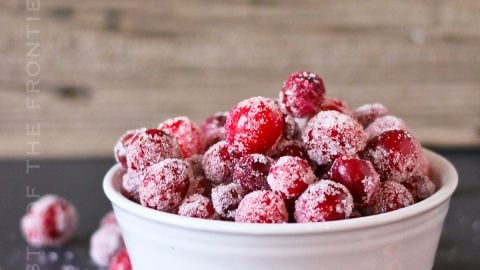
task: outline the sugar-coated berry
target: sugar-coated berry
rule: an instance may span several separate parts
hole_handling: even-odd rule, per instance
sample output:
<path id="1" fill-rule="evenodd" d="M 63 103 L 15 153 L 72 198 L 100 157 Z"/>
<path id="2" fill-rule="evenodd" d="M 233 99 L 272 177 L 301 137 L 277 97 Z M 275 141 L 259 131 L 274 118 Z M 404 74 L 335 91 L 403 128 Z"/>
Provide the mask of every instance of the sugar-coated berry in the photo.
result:
<path id="1" fill-rule="evenodd" d="M 191 169 L 192 169 L 193 174 L 195 177 L 204 176 L 204 174 L 202 165 L 203 155 L 193 155 L 186 159 L 186 160 L 189 164 Z"/>
<path id="2" fill-rule="evenodd" d="M 284 117 L 283 137 L 283 139 L 288 140 L 293 140 L 298 138 L 301 136 L 301 132 L 299 127 L 294 117 L 290 115 L 286 114 Z"/>
<path id="3" fill-rule="evenodd" d="M 49 194 L 43 196 L 36 201 L 32 203 L 26 214 L 21 218 L 21 231 L 25 239 L 31 246 L 38 247 L 45 247 L 60 246 L 70 239 L 77 227 L 78 217 L 75 207 L 65 199 L 58 196 Z"/>
<path id="4" fill-rule="evenodd" d="M 139 202 L 139 188 L 141 184 L 142 180 L 140 174 L 136 171 L 132 170 L 128 170 L 122 177 L 121 193 L 126 197 L 131 200 L 137 202 Z"/>
<path id="5" fill-rule="evenodd" d="M 216 212 L 222 219 L 229 220 L 233 220 L 235 216 L 236 211 L 239 205 L 245 194 L 245 192 L 241 185 L 233 182 L 228 184 L 221 184 L 217 186 L 212 189 L 211 195 L 213 206 Z"/>
<path id="6" fill-rule="evenodd" d="M 374 138 L 384 132 L 390 130 L 408 130 L 406 125 L 404 121 L 401 119 L 397 117 L 390 115 L 386 115 L 388 116 L 383 116 L 376 119 L 365 129 L 366 136 L 368 141 Z"/>
<path id="7" fill-rule="evenodd" d="M 215 184 L 218 184 L 231 182 L 234 166 L 234 162 L 235 158 L 227 143 L 224 141 L 220 141 L 209 148 L 205 153 L 203 157 L 202 164 L 203 170 L 206 177 Z"/>
<path id="8" fill-rule="evenodd" d="M 187 162 L 179 159 L 166 159 L 154 165 L 153 165 L 146 170 L 143 176 L 142 183 L 139 188 L 140 202 L 144 206 L 166 212 L 174 212 L 180 204 L 186 195 L 191 178 L 193 178 L 193 174 Z"/>
<path id="9" fill-rule="evenodd" d="M 281 157 L 284 156 L 293 156 L 301 158 L 307 160 L 309 160 L 309 158 L 303 143 L 301 141 L 293 140 L 282 140 L 272 148 L 267 154 L 272 158 L 276 160 Z"/>
<path id="10" fill-rule="evenodd" d="M 404 182 L 402 184 L 409 190 L 413 197 L 415 201 L 420 201 L 429 197 L 434 193 L 436 188 L 434 183 L 428 176 L 422 175 L 418 175 L 418 174 L 411 177 Z"/>
<path id="11" fill-rule="evenodd" d="M 220 141 L 225 140 L 225 125 L 228 114 L 227 112 L 218 112 L 206 118 L 202 123 L 200 127 L 204 134 L 207 148 L 216 143 Z"/>
<path id="12" fill-rule="evenodd" d="M 127 169 L 128 168 L 126 155 L 126 150 L 127 148 L 130 144 L 131 139 L 139 132 L 144 132 L 145 129 L 141 130 L 130 130 L 120 137 L 116 144 L 114 148 L 114 156 L 117 162 L 121 164 L 123 168 Z"/>
<path id="13" fill-rule="evenodd" d="M 194 194 L 185 198 L 179 207 L 178 214 L 182 216 L 205 219 L 215 219 L 215 212 L 211 201 L 209 198 L 199 194 Z"/>
<path id="14" fill-rule="evenodd" d="M 330 110 L 337 111 L 344 114 L 351 116 L 352 112 L 348 104 L 343 100 L 335 98 L 330 97 L 326 97 L 319 108 L 319 111 L 328 111 Z"/>
<path id="15" fill-rule="evenodd" d="M 210 197 L 212 188 L 212 183 L 207 179 L 203 176 L 195 176 L 191 179 L 187 195 L 187 196 L 195 194 L 200 194 L 205 196 Z"/>
<path id="16" fill-rule="evenodd" d="M 342 184 L 329 180 L 323 179 L 309 186 L 305 192 L 301 194 L 295 203 L 295 211 L 294 215 L 296 223 L 321 222 L 335 220 L 346 219 L 350 216 L 354 207 L 354 204 L 352 196 L 347 188 Z"/>
<path id="17" fill-rule="evenodd" d="M 103 216 L 100 222 L 100 227 L 107 225 L 118 225 L 115 215 L 113 211 L 109 211 Z"/>
<path id="18" fill-rule="evenodd" d="M 389 113 L 388 109 L 382 104 L 380 103 L 373 103 L 371 104 L 365 104 L 361 106 L 354 110 L 353 114 L 356 120 L 365 128 L 371 124 L 374 120 L 380 117 L 388 115 Z"/>
<path id="19" fill-rule="evenodd" d="M 366 139 L 362 126 L 348 115 L 334 111 L 321 111 L 316 116 L 309 120 L 303 134 L 303 140 L 310 159 L 316 162 L 320 165 L 326 165 L 330 164 L 338 157 L 343 155 L 352 156 L 364 148 Z"/>
<path id="20" fill-rule="evenodd" d="M 237 161 L 234 170 L 233 177 L 233 181 L 239 184 L 243 187 L 246 192 L 250 192 L 258 190 L 266 190 L 270 189 L 267 182 L 267 178 L 268 172 L 274 160 L 269 157 L 261 154 L 250 154 L 244 156 Z"/>
<path id="21" fill-rule="evenodd" d="M 205 145 L 205 138 L 203 133 L 201 129 L 192 121 L 187 117 L 181 116 L 169 119 L 168 119 L 159 125 L 158 129 L 162 130 L 171 135 L 175 138 L 178 143 L 183 157 L 187 158 L 193 155 L 200 154 L 204 151 Z"/>
<path id="22" fill-rule="evenodd" d="M 89 253 L 90 257 L 95 264 L 101 267 L 107 267 L 118 250 L 124 247 L 124 243 L 119 226 L 115 223 L 116 224 L 104 224 L 94 232 L 90 239 L 90 246 Z"/>
<path id="23" fill-rule="evenodd" d="M 386 181 L 383 182 L 379 191 L 375 195 L 372 203 L 363 210 L 367 215 L 371 215 L 384 213 L 396 210 L 405 207 L 414 203 L 413 197 L 406 187 L 399 183 L 394 181 Z"/>
<path id="24" fill-rule="evenodd" d="M 388 180 L 402 182 L 414 175 L 418 169 L 421 152 L 421 146 L 415 138 L 407 132 L 403 130 L 391 130 L 385 132 L 371 140 L 366 147 L 364 154 L 372 163 L 377 172 L 381 175 L 382 180 L 386 181 Z"/>
<path id="25" fill-rule="evenodd" d="M 279 95 L 279 101 L 284 111 L 293 116 L 300 117 L 311 116 L 318 112 L 318 109 L 324 99 L 325 93 L 325 88 L 322 79 L 317 75 L 313 73 L 304 71 L 300 71 L 292 74 L 289 77 L 284 83 Z"/>
<path id="26" fill-rule="evenodd" d="M 426 176 L 430 176 L 430 163 L 425 153 L 422 151 L 420 155 L 418 169 L 418 174 Z"/>
<path id="27" fill-rule="evenodd" d="M 119 250 L 113 259 L 109 267 L 109 270 L 132 270 L 132 267 L 130 259 L 127 251 L 124 247 L 124 249 Z"/>
<path id="28" fill-rule="evenodd" d="M 130 144 L 127 148 L 127 152 L 126 156 L 127 160 L 128 168 L 137 171 L 143 171 L 148 167 L 161 161 L 168 158 L 180 158 L 181 156 L 180 149 L 175 138 L 161 130 L 157 129 L 147 129 L 139 132 L 131 139 Z"/>
<path id="29" fill-rule="evenodd" d="M 276 161 L 270 169 L 267 179 L 268 183 L 273 191 L 277 191 L 286 199 L 292 199 L 298 197 L 309 185 L 315 181 L 315 177 L 314 173 L 306 160 L 297 157 L 289 156 L 283 156 Z"/>
<path id="30" fill-rule="evenodd" d="M 351 157 L 343 156 L 336 159 L 330 168 L 329 175 L 330 179 L 336 182 L 343 184 L 351 193 L 354 200 L 355 204 L 362 206 L 370 203 L 374 195 L 380 187 L 380 177 L 373 167 L 370 161 L 360 159 L 356 157 Z"/>
<path id="31" fill-rule="evenodd" d="M 281 137 L 283 129 L 283 116 L 277 103 L 272 99 L 261 97 L 255 97 L 242 101 L 232 108 L 227 119 L 225 127 L 225 135 L 227 143 L 232 147 L 234 151 L 244 154 L 257 153 L 264 153 L 270 149 L 278 140 Z"/>
<path id="32" fill-rule="evenodd" d="M 265 190 L 251 192 L 246 195 L 240 203 L 235 215 L 235 222 L 252 223 L 284 223 L 288 222 L 288 214 L 285 202 L 281 195 L 273 191 Z"/>

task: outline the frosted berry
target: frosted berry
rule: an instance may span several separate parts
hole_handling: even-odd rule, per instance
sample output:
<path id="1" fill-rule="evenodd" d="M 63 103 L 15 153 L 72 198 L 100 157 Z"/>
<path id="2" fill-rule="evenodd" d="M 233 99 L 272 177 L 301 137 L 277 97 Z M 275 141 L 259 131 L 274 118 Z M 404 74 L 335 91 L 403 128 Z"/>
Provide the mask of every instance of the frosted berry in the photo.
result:
<path id="1" fill-rule="evenodd" d="M 376 119 L 365 129 L 365 132 L 367 136 L 368 141 L 374 138 L 384 132 L 390 130 L 407 130 L 407 126 L 403 120 L 397 117 L 389 115 L 385 116 L 383 116 Z"/>
<path id="2" fill-rule="evenodd" d="M 184 200 L 179 207 L 178 214 L 182 216 L 205 219 L 215 219 L 215 212 L 212 203 L 210 199 L 202 195 L 198 194 L 193 194 L 184 199 Z"/>
<path id="3" fill-rule="evenodd" d="M 394 181 L 386 181 L 383 182 L 379 191 L 375 195 L 372 204 L 368 206 L 364 209 L 364 212 L 369 215 L 379 214 L 388 212 L 396 210 L 405 207 L 414 203 L 413 197 L 406 187 L 399 183 Z"/>
<path id="4" fill-rule="evenodd" d="M 60 246 L 70 239 L 77 227 L 78 216 L 75 207 L 65 199 L 55 195 L 44 195 L 32 204 L 25 215 L 21 218 L 21 231 L 25 239 L 31 246 L 38 247 L 43 247 Z"/>
<path id="5" fill-rule="evenodd" d="M 295 211 L 294 215 L 296 223 L 320 222 L 334 220 L 346 219 L 351 215 L 354 205 L 352 196 L 346 187 L 339 183 L 329 180 L 321 180 L 311 185 L 310 185 L 304 193 L 302 193 L 295 203 Z"/>
<path id="6" fill-rule="evenodd" d="M 189 184 L 193 175 L 187 162 L 179 159 L 166 159 L 154 165 L 153 165 L 146 170 L 139 191 L 141 205 L 162 211 L 171 212 L 175 211 L 184 198 L 187 192 Z"/>
<path id="7" fill-rule="evenodd" d="M 126 153 L 127 153 L 126 149 L 130 144 L 131 139 L 139 132 L 144 132 L 145 129 L 141 130 L 131 130 L 127 131 L 121 138 L 120 137 L 114 148 L 114 156 L 117 162 L 121 164 L 123 168 L 127 169 L 128 168 L 127 163 Z"/>
<path id="8" fill-rule="evenodd" d="M 275 163 L 270 169 L 267 179 L 268 183 L 273 191 L 276 191 L 283 195 L 287 199 L 297 198 L 310 184 L 314 182 L 315 178 L 314 172 L 312 170 L 307 161 L 297 157 L 287 156 L 283 156 L 276 161 Z"/>
<path id="9" fill-rule="evenodd" d="M 219 112 L 210 116 L 203 121 L 201 125 L 201 129 L 205 137 L 206 145 L 207 148 L 216 143 L 220 141 L 225 140 L 225 128 L 224 128 L 228 114 L 227 112 Z"/>
<path id="10" fill-rule="evenodd" d="M 227 143 L 225 141 L 221 141 L 211 146 L 205 153 L 203 157 L 202 164 L 205 176 L 211 181 L 216 184 L 231 182 L 233 171 L 235 158 Z"/>
<path id="11" fill-rule="evenodd" d="M 282 140 L 272 149 L 267 153 L 270 157 L 276 160 L 277 159 L 283 156 L 292 156 L 301 158 L 307 160 L 309 160 L 309 158 L 304 146 L 304 145 L 301 141 L 293 140 Z"/>
<path id="12" fill-rule="evenodd" d="M 120 229 L 116 223 L 112 224 L 104 224 L 93 233 L 90 239 L 90 246 L 89 253 L 90 257 L 95 264 L 102 267 L 107 267 L 118 250 L 124 247 L 124 244 Z"/>
<path id="13" fill-rule="evenodd" d="M 113 211 L 109 211 L 109 212 L 105 214 L 102 218 L 100 222 L 100 227 L 107 225 L 118 225 L 115 215 Z"/>
<path id="14" fill-rule="evenodd" d="M 311 116 L 318 112 L 319 107 L 324 100 L 325 92 L 325 88 L 322 79 L 317 75 L 313 73 L 304 71 L 300 71 L 292 74 L 289 77 L 284 83 L 279 95 L 279 101 L 283 109 L 289 114 L 296 117 L 300 117 Z"/>
<path id="15" fill-rule="evenodd" d="M 364 148 L 366 139 L 362 126 L 349 116 L 335 111 L 321 111 L 316 116 L 309 120 L 303 134 L 303 140 L 310 159 L 316 162 L 320 165 L 326 165 L 330 164 L 338 157 L 343 155 L 352 156 Z"/>
<path id="16" fill-rule="evenodd" d="M 420 174 L 426 176 L 430 176 L 430 163 L 425 153 L 422 151 L 420 154 L 418 169 L 418 174 Z"/>
<path id="17" fill-rule="evenodd" d="M 240 203 L 235 215 L 235 222 L 252 223 L 284 223 L 288 222 L 288 214 L 284 200 L 280 194 L 272 191 L 255 191 L 246 195 Z"/>
<path id="18" fill-rule="evenodd" d="M 319 111 L 328 111 L 330 110 L 337 111 L 344 114 L 351 116 L 352 112 L 348 104 L 344 101 L 340 99 L 330 97 L 326 97 L 319 108 Z"/>
<path id="19" fill-rule="evenodd" d="M 361 106 L 354 110 L 353 114 L 356 120 L 365 128 L 371 124 L 374 120 L 380 117 L 388 115 L 389 113 L 388 109 L 382 104 L 378 103 L 373 103 L 371 104 L 365 104 Z"/>
<path id="20" fill-rule="evenodd" d="M 216 187 L 212 189 L 211 195 L 213 206 L 217 214 L 222 218 L 226 220 L 233 220 L 235 216 L 236 211 L 239 205 L 245 194 L 244 189 L 239 184 L 235 183 L 231 183 L 229 184 L 221 184 Z"/>
<path id="21" fill-rule="evenodd" d="M 434 183 L 433 182 L 428 176 L 422 175 L 414 175 L 405 181 L 403 184 L 410 192 L 412 195 L 415 201 L 420 201 L 429 197 L 434 193 L 436 188 Z"/>
<path id="22" fill-rule="evenodd" d="M 202 130 L 192 121 L 187 117 L 182 116 L 168 119 L 159 125 L 158 129 L 162 130 L 171 135 L 175 138 L 178 143 L 183 157 L 186 158 L 190 157 L 190 156 L 203 153 L 205 146 L 205 139 Z"/>
<path id="23" fill-rule="evenodd" d="M 128 253 L 126 249 L 121 249 L 115 256 L 112 261 L 110 265 L 109 270 L 132 270 L 132 267 L 130 259 Z"/>
<path id="24" fill-rule="evenodd" d="M 133 170 L 128 170 L 122 177 L 121 193 L 126 197 L 131 200 L 137 202 L 139 202 L 139 188 L 141 184 L 142 180 L 140 174 L 137 172 Z"/>
<path id="25" fill-rule="evenodd" d="M 234 151 L 244 154 L 257 153 L 264 153 L 274 145 L 282 135 L 283 127 L 283 116 L 277 103 L 271 99 L 260 97 L 254 97 L 243 101 L 234 106 L 230 112 L 225 127 L 225 135 L 227 143 L 232 147 Z"/>
<path id="26" fill-rule="evenodd" d="M 267 176 L 270 168 L 273 162 L 271 158 L 261 154 L 251 154 L 244 156 L 238 160 L 234 168 L 233 181 L 239 184 L 243 187 L 246 192 L 249 192 L 257 190 L 265 190 L 270 189 L 267 180 Z"/>

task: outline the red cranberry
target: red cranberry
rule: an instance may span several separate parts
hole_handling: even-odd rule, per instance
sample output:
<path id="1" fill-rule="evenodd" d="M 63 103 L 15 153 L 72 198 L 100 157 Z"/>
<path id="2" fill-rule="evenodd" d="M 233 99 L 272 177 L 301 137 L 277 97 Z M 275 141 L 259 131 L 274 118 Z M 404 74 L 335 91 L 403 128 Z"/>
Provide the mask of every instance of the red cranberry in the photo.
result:
<path id="1" fill-rule="evenodd" d="M 281 195 L 272 191 L 255 191 L 246 195 L 240 203 L 235 215 L 235 222 L 252 223 L 284 223 L 288 222 L 288 214 L 285 203 Z"/>
<path id="2" fill-rule="evenodd" d="M 329 180 L 321 180 L 309 186 L 305 192 L 300 195 L 295 204 L 295 219 L 297 223 L 320 222 L 334 220 L 345 219 L 351 216 L 354 205 L 352 196 L 346 187 L 339 183 Z"/>
<path id="3" fill-rule="evenodd" d="M 299 127 L 293 116 L 289 115 L 284 115 L 284 122 L 283 131 L 282 136 L 283 134 L 283 139 L 289 140 L 293 140 L 298 138 L 301 134 Z"/>
<path id="4" fill-rule="evenodd" d="M 188 195 L 199 194 L 203 195 L 207 197 L 210 197 L 212 188 L 212 183 L 207 179 L 203 176 L 194 176 L 191 180 L 187 194 Z"/>
<path id="5" fill-rule="evenodd" d="M 116 253 L 119 249 L 124 248 L 124 244 L 120 229 L 117 223 L 112 224 L 107 224 L 103 225 L 93 233 L 90 239 L 90 246 L 89 253 L 90 257 L 95 264 L 101 267 L 107 267 Z"/>
<path id="6" fill-rule="evenodd" d="M 396 210 L 405 207 L 414 203 L 412 195 L 403 185 L 397 182 L 393 181 L 386 181 L 382 183 L 380 190 L 373 197 L 373 203 L 364 209 L 364 212 L 369 215 L 379 214 L 388 212 Z"/>
<path id="7" fill-rule="evenodd" d="M 433 182 L 428 176 L 422 175 L 414 175 L 405 181 L 403 184 L 410 192 L 415 200 L 416 201 L 420 201 L 429 197 L 434 193 L 436 188 L 434 183 Z"/>
<path id="8" fill-rule="evenodd" d="M 143 132 L 146 130 L 144 129 L 140 130 L 130 130 L 128 131 L 119 139 L 114 148 L 114 155 L 117 162 L 121 164 L 123 168 L 127 169 L 128 168 L 127 164 L 126 151 L 127 148 L 130 144 L 131 139 L 139 132 Z"/>
<path id="9" fill-rule="evenodd" d="M 325 89 L 322 79 L 317 75 L 313 73 L 304 71 L 300 71 L 292 74 L 290 76 L 284 83 L 279 95 L 279 102 L 285 111 L 295 117 L 301 117 L 313 115 L 317 112 L 320 105 L 324 99 Z"/>
<path id="10" fill-rule="evenodd" d="M 127 152 L 126 156 L 129 169 L 140 171 L 167 158 L 180 158 L 181 156 L 180 150 L 178 144 L 174 138 L 163 131 L 158 129 L 148 129 L 138 133 L 131 139 L 130 144 L 127 148 Z"/>
<path id="11" fill-rule="evenodd" d="M 257 190 L 268 190 L 269 186 L 267 182 L 267 177 L 269 169 L 273 162 L 271 158 L 261 154 L 252 154 L 241 157 L 238 161 L 235 166 L 233 176 L 233 181 L 239 184 L 243 187 L 246 192 L 249 192 Z"/>
<path id="12" fill-rule="evenodd" d="M 138 172 L 132 170 L 128 170 L 122 177 L 122 181 L 121 192 L 124 196 L 133 201 L 138 202 L 139 202 L 139 188 L 142 182 L 141 176 L 140 176 Z"/>
<path id="13" fill-rule="evenodd" d="M 277 160 L 273 166 L 270 169 L 267 179 L 268 183 L 273 190 L 278 192 L 283 195 L 287 199 L 292 199 L 298 197 L 308 186 L 310 184 L 314 182 L 315 176 L 307 161 L 297 157 L 287 156 L 283 156 Z"/>
<path id="14" fill-rule="evenodd" d="M 388 180 L 402 182 L 414 175 L 417 170 L 421 153 L 421 147 L 417 140 L 407 132 L 402 130 L 391 130 L 383 133 L 370 141 L 365 150 L 365 156 L 370 159 L 376 170 L 381 176 L 384 181 Z"/>
<path id="15" fill-rule="evenodd" d="M 111 264 L 110 265 L 109 270 L 132 270 L 132 267 L 130 259 L 128 253 L 126 249 L 121 249 L 115 256 L 113 259 Z"/>
<path id="16" fill-rule="evenodd" d="M 143 177 L 143 182 L 139 189 L 140 202 L 144 206 L 162 211 L 170 212 L 174 212 L 184 198 L 188 189 L 190 180 L 193 176 L 188 164 L 186 161 L 178 159 L 165 159 L 159 163 L 151 166 L 146 171 Z"/>
<path id="17" fill-rule="evenodd" d="M 176 139 L 179 145 L 183 157 L 187 158 L 193 155 L 200 154 L 204 151 L 205 145 L 205 139 L 202 130 L 198 128 L 196 124 L 187 117 L 177 117 L 172 119 L 168 119 L 159 125 L 159 129 L 162 130 L 171 135 Z"/>
<path id="18" fill-rule="evenodd" d="M 21 220 L 21 230 L 24 237 L 29 244 L 35 247 L 40 247 L 59 246 L 66 242 L 73 234 L 77 226 L 77 222 L 78 218 L 76 210 L 74 206 L 64 199 L 55 195 L 45 195 L 33 203 Z"/>
<path id="19" fill-rule="evenodd" d="M 215 219 L 215 212 L 212 203 L 209 198 L 199 194 L 194 194 L 189 196 L 183 201 L 179 207 L 178 214 L 182 216 L 205 219 Z"/>
<path id="20" fill-rule="evenodd" d="M 376 119 L 365 129 L 365 132 L 367 136 L 368 141 L 374 138 L 384 132 L 390 130 L 407 130 L 407 128 L 405 122 L 399 118 L 395 117 L 396 116 L 386 115 L 388 116 L 383 116 Z"/>
<path id="21" fill-rule="evenodd" d="M 378 103 L 374 103 L 370 104 L 365 104 L 355 109 L 353 113 L 356 120 L 365 128 L 371 124 L 374 120 L 380 117 L 388 115 L 389 113 L 388 109 L 382 104 Z"/>
<path id="22" fill-rule="evenodd" d="M 211 195 L 213 206 L 217 214 L 222 218 L 228 220 L 233 220 L 235 216 L 236 211 L 239 205 L 245 194 L 244 190 L 239 184 L 235 183 L 231 183 L 229 184 L 221 184 L 216 187 L 212 189 Z"/>
<path id="23" fill-rule="evenodd" d="M 331 180 L 343 184 L 351 193 L 355 203 L 361 206 L 369 204 L 371 201 L 373 196 L 380 187 L 380 177 L 373 167 L 370 161 L 363 160 L 353 157 L 342 156 L 336 159 L 330 169 L 329 173 Z"/>
<path id="24" fill-rule="evenodd" d="M 243 101 L 236 105 L 231 111 L 227 119 L 225 130 L 226 141 L 234 150 L 243 154 L 258 153 L 263 153 L 270 149 L 278 140 L 282 134 L 283 126 L 283 116 L 276 102 L 270 99 L 262 97 L 255 97 Z"/>
<path id="25" fill-rule="evenodd" d="M 227 112 L 220 112 L 212 115 L 205 119 L 201 124 L 201 128 L 205 136 L 206 146 L 209 147 L 214 144 L 220 141 L 225 140 L 225 130 L 224 128 L 228 114 Z"/>
<path id="26" fill-rule="evenodd" d="M 338 156 L 345 155 L 351 156 L 363 149 L 366 140 L 362 126 L 349 116 L 335 111 L 321 111 L 316 116 L 309 120 L 303 134 L 303 139 L 309 158 L 321 165 L 326 165 L 331 164 Z"/>
<path id="27" fill-rule="evenodd" d="M 215 144 L 209 148 L 206 152 L 203 157 L 202 164 L 205 176 L 211 181 L 216 184 L 225 183 L 230 182 L 232 177 L 234 165 L 234 156 L 230 150 L 228 145 L 224 140 Z"/>
<path id="28" fill-rule="evenodd" d="M 322 103 L 319 109 L 319 111 L 331 111 L 329 110 L 337 111 L 344 114 L 351 116 L 352 114 L 351 110 L 348 104 L 344 101 L 340 99 L 330 97 L 326 97 Z"/>
<path id="29" fill-rule="evenodd" d="M 301 158 L 307 160 L 309 160 L 309 158 L 304 146 L 304 145 L 301 141 L 291 140 L 282 140 L 272 149 L 268 152 L 268 155 L 275 160 L 283 156 L 292 156 Z"/>

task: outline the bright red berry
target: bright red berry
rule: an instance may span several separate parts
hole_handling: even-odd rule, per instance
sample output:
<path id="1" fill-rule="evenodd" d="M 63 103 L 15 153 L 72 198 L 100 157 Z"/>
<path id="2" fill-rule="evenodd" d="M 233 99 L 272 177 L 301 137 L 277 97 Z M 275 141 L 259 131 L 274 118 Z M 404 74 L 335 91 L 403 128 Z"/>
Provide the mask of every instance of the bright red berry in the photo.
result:
<path id="1" fill-rule="evenodd" d="M 351 116 L 352 112 L 348 104 L 344 101 L 340 99 L 330 97 L 326 97 L 319 108 L 319 111 L 328 111 L 330 110 L 337 111 L 344 114 Z"/>
<path id="2" fill-rule="evenodd" d="M 205 140 L 204 135 L 201 129 L 197 127 L 197 125 L 187 117 L 174 117 L 176 118 L 169 119 L 165 121 L 159 125 L 158 129 L 162 130 L 171 135 L 175 138 L 179 145 L 183 157 L 186 158 L 190 157 L 190 156 L 203 153 L 205 146 Z"/>
<path id="3" fill-rule="evenodd" d="M 130 259 L 128 253 L 126 249 L 120 249 L 113 259 L 110 265 L 109 270 L 132 270 L 132 267 Z"/>
<path id="4" fill-rule="evenodd" d="M 391 130 L 407 130 L 407 126 L 403 120 L 397 117 L 390 115 L 386 115 L 388 116 L 383 116 L 376 119 L 365 129 L 365 132 L 367 136 L 367 141 L 371 140 L 372 139 L 386 131 Z"/>
<path id="5" fill-rule="evenodd" d="M 376 119 L 380 117 L 388 115 L 389 113 L 388 109 L 382 104 L 378 103 L 373 103 L 371 104 L 365 104 L 361 106 L 354 110 L 353 114 L 356 120 L 365 128 L 369 125 Z"/>
<path id="6" fill-rule="evenodd" d="M 178 214 L 182 216 L 205 219 L 215 219 L 215 212 L 211 201 L 209 198 L 199 194 L 193 194 L 184 199 L 184 200 L 179 207 Z"/>
<path id="7" fill-rule="evenodd" d="M 239 184 L 243 187 L 246 192 L 249 192 L 259 190 L 266 190 L 270 189 L 270 188 L 267 182 L 267 176 L 270 168 L 273 162 L 271 158 L 261 154 L 251 154 L 244 156 L 238 160 L 235 166 L 233 176 L 233 181 Z"/>
<path id="8" fill-rule="evenodd" d="M 267 179 L 268 183 L 273 191 L 276 191 L 283 195 L 287 199 L 292 199 L 298 197 L 310 184 L 314 182 L 315 178 L 314 172 L 312 170 L 307 161 L 297 157 L 287 156 L 283 156 L 278 159 L 270 169 Z"/>
<path id="9" fill-rule="evenodd" d="M 364 212 L 369 215 L 379 214 L 388 212 L 396 210 L 405 207 L 414 203 L 413 197 L 406 187 L 399 183 L 394 181 L 387 181 L 383 182 L 379 191 L 375 195 L 371 204 L 364 209 Z"/>
<path id="10" fill-rule="evenodd" d="M 284 223 L 288 222 L 288 214 L 284 200 L 280 194 L 272 191 L 255 191 L 246 195 L 240 203 L 235 215 L 235 222 L 252 223 Z"/>

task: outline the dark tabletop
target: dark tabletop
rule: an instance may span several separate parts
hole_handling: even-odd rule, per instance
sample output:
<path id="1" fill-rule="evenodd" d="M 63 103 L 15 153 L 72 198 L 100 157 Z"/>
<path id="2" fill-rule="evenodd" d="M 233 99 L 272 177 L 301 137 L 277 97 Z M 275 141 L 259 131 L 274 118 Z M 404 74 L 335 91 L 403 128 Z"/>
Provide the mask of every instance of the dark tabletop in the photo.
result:
<path id="1" fill-rule="evenodd" d="M 105 173 L 114 162 L 110 157 L 103 159 L 65 160 L 48 160 L 37 162 L 30 161 L 30 165 L 40 164 L 40 168 L 31 170 L 29 174 L 26 173 L 26 160 L 8 161 L 0 161 L 0 270 L 35 269 L 58 269 L 62 270 L 79 269 L 97 269 L 88 258 L 88 244 L 90 235 L 98 227 L 99 219 L 112 208 L 101 190 L 101 182 Z M 460 176 L 460 184 L 453 197 L 441 239 L 435 263 L 434 269 L 438 270 L 463 269 L 480 269 L 480 150 L 440 150 L 439 152 L 455 164 Z M 80 217 L 80 225 L 75 237 L 68 245 L 61 249 L 40 250 L 28 246 L 21 237 L 18 228 L 20 218 L 30 200 L 27 196 L 27 187 L 35 189 L 36 193 L 43 194 L 52 193 L 66 197 L 77 207 Z"/>

